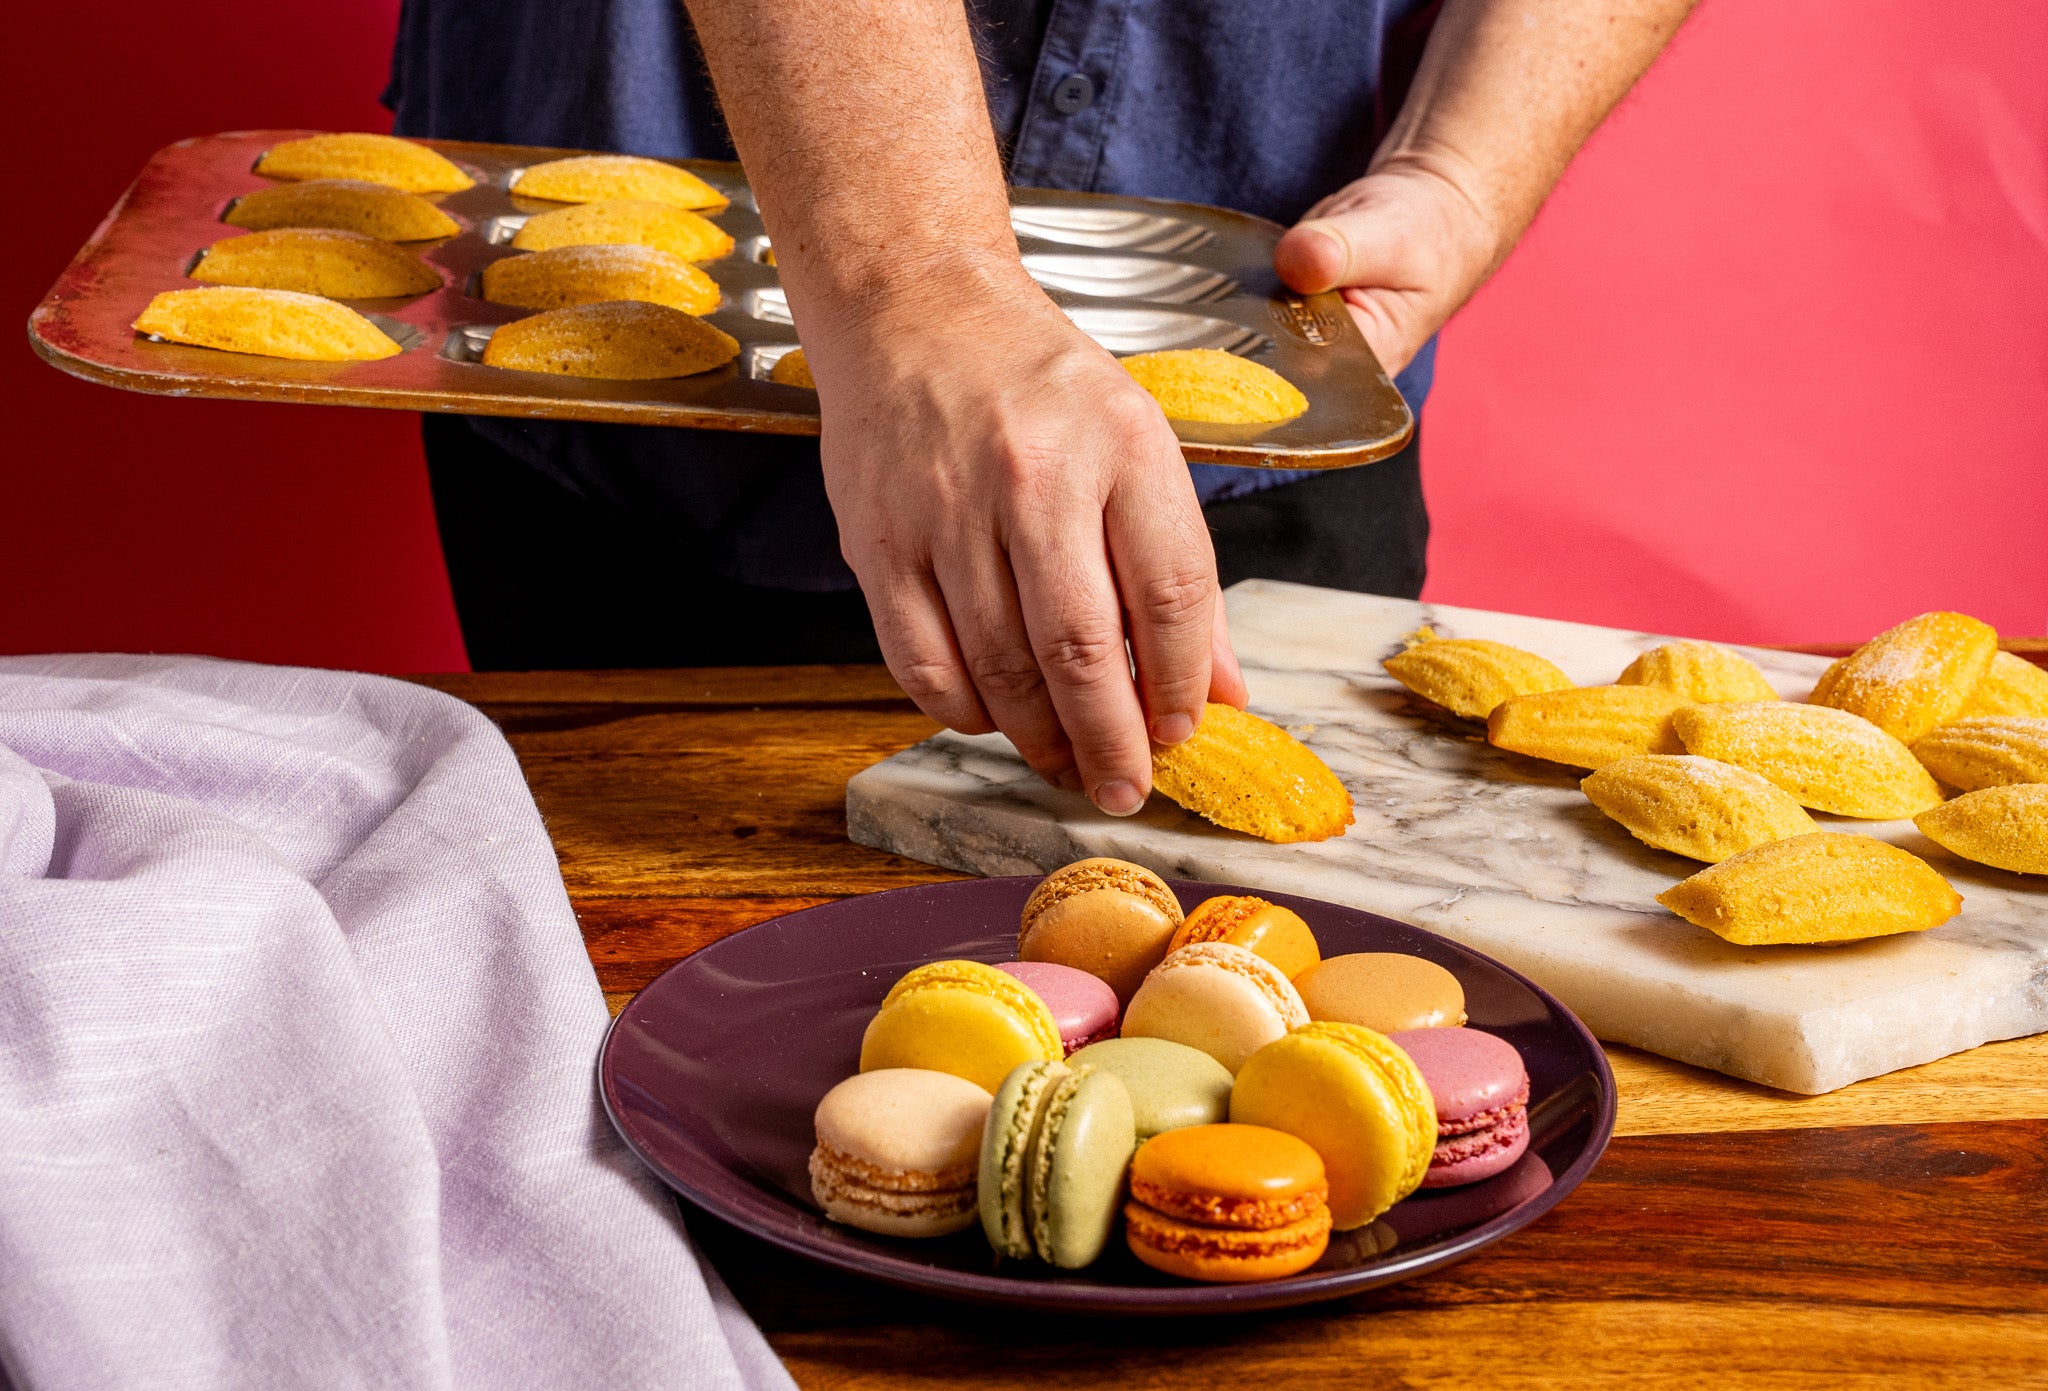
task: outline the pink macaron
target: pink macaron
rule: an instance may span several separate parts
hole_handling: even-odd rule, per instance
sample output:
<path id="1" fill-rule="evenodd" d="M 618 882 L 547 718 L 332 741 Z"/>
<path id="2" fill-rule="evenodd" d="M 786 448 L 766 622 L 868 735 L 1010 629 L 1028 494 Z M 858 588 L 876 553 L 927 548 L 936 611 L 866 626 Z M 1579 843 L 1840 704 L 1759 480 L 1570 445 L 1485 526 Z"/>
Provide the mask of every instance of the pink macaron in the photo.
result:
<path id="1" fill-rule="evenodd" d="M 1526 1152 L 1529 1139 L 1527 1108 L 1529 1081 L 1520 1053 L 1502 1038 L 1473 1028 L 1453 1027 L 1401 1031 L 1389 1037 L 1411 1057 L 1431 1090 L 1438 1118 L 1438 1139 L 1422 1188 L 1451 1187 L 1480 1181 L 1507 1170 Z"/>
<path id="2" fill-rule="evenodd" d="M 1085 1046 L 1118 1036 L 1119 1008 L 1115 991 L 1103 980 L 1083 970 L 1049 962 L 998 962 L 998 968 L 1024 983 L 1043 1000 L 1055 1019 L 1067 1055 Z"/>

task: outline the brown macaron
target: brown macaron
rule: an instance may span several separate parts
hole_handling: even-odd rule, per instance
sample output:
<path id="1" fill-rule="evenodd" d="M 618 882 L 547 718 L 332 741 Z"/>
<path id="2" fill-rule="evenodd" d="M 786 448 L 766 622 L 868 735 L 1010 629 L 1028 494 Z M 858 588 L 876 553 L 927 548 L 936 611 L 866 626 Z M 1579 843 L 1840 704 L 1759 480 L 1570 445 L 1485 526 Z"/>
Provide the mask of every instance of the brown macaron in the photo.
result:
<path id="1" fill-rule="evenodd" d="M 1116 993 L 1120 1006 L 1127 1004 L 1149 971 L 1164 958 L 1183 917 L 1177 898 L 1163 880 L 1143 866 L 1110 858 L 1092 858 L 1073 863 L 1049 875 L 1035 889 L 1022 909 L 1018 949 L 1019 960 L 1052 962 L 1084 970 L 1106 981 Z"/>

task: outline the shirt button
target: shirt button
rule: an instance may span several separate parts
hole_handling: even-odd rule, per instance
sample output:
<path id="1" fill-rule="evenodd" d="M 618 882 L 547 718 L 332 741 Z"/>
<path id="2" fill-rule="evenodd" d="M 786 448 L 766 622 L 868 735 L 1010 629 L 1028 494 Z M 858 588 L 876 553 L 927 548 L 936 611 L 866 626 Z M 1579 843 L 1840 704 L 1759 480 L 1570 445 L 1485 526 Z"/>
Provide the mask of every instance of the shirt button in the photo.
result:
<path id="1" fill-rule="evenodd" d="M 1069 116 L 1077 114 L 1091 105 L 1095 95 L 1095 85 L 1089 77 L 1080 73 L 1073 73 L 1064 77 L 1053 87 L 1050 97 L 1051 105 L 1058 114 Z"/>

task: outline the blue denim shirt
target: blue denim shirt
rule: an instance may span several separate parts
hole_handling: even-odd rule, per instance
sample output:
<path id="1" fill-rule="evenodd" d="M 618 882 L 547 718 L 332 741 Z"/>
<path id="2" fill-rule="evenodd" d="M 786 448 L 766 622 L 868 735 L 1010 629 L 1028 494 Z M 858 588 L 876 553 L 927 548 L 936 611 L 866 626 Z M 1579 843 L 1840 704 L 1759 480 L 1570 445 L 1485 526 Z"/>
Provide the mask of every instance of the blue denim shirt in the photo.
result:
<path id="1" fill-rule="evenodd" d="M 968 0 L 992 118 L 1014 184 L 1172 198 L 1228 206 L 1287 223 L 1362 172 L 1404 94 L 1436 7 L 1434 0 Z M 735 157 L 680 0 L 403 0 L 387 101 L 399 134 L 703 158 Z M 818 470 L 816 440 L 632 427 L 540 423 L 491 418 L 472 422 L 487 437 L 574 490 L 690 533 L 717 569 L 739 582 L 813 591 L 851 588 Z M 1211 502 L 1300 478 L 1301 473 L 1191 465 L 1198 496 Z M 1418 412 L 1434 374 L 1434 339 L 1396 380 Z"/>

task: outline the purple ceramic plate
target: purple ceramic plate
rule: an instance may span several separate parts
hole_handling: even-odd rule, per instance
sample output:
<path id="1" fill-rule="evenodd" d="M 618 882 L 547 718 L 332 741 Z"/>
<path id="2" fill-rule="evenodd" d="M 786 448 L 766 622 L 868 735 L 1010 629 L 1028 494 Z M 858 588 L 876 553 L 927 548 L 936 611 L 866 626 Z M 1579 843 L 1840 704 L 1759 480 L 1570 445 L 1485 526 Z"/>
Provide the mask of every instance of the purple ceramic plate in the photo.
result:
<path id="1" fill-rule="evenodd" d="M 1530 1075 L 1531 1144 L 1526 1158 L 1504 1174 L 1471 1187 L 1417 1192 L 1366 1229 L 1336 1236 L 1322 1261 L 1297 1277 L 1248 1285 L 1195 1285 L 1156 1274 L 1117 1244 L 1097 1264 L 1077 1273 L 995 1257 L 978 1229 L 926 1242 L 885 1238 L 826 1221 L 811 1202 L 807 1170 L 814 1106 L 831 1086 L 856 1071 L 861 1033 L 895 979 L 916 965 L 942 958 L 1012 959 L 1020 910 L 1035 876 L 925 885 L 848 899 L 755 925 L 698 951 L 642 990 L 613 1023 L 598 1067 L 605 1108 L 629 1146 L 683 1197 L 754 1236 L 826 1264 L 927 1293 L 980 1302 L 1111 1313 L 1182 1314 L 1271 1308 L 1342 1297 L 1442 1268 L 1535 1221 L 1581 1182 L 1605 1148 L 1616 1116 L 1614 1083 L 1603 1053 L 1587 1029 L 1554 998 L 1512 970 L 1446 939 L 1374 914 L 1305 898 L 1260 891 L 1302 914 L 1327 954 L 1388 950 L 1421 956 L 1451 969 L 1464 986 L 1470 1022 L 1517 1045 Z M 1216 894 L 1252 891 L 1178 880 L 1172 886 L 1186 907 Z"/>

